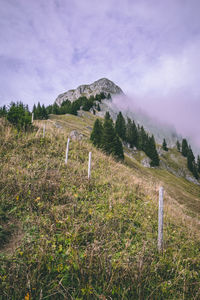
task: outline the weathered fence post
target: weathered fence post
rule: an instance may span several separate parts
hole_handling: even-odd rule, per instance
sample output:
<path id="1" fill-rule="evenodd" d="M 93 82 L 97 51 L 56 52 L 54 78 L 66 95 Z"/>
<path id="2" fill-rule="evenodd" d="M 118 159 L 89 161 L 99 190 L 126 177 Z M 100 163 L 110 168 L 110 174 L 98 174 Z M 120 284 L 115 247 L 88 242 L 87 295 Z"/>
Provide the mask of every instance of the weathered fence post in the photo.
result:
<path id="1" fill-rule="evenodd" d="M 34 120 L 34 113 L 32 113 L 32 124 Z"/>
<path id="2" fill-rule="evenodd" d="M 68 159 L 69 145 L 70 139 L 68 138 L 67 142 L 66 153 L 65 163 L 67 166 Z"/>
<path id="3" fill-rule="evenodd" d="M 91 158 L 92 154 L 93 153 L 89 152 L 89 156 L 88 167 L 88 179 L 90 179 L 91 175 Z"/>
<path id="4" fill-rule="evenodd" d="M 159 201 L 158 218 L 158 250 L 160 253 L 163 249 L 163 201 L 164 189 L 165 188 L 161 187 L 159 189 Z"/>
<path id="5" fill-rule="evenodd" d="M 43 139 L 45 136 L 45 125 L 44 123 L 43 130 Z"/>

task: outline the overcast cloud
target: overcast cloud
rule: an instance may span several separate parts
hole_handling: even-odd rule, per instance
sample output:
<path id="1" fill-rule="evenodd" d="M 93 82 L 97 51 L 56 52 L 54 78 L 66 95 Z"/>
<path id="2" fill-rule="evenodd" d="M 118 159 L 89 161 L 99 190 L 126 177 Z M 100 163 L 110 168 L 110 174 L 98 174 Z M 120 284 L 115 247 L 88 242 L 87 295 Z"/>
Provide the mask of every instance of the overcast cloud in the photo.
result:
<path id="1" fill-rule="evenodd" d="M 192 136 L 200 147 L 200 127 L 199 123 L 200 103 L 200 23 L 199 15 L 200 7 L 200 0 L 169 0 L 165 1 L 157 0 L 62 0 L 0 0 L 0 35 L 1 39 L 0 54 L 0 105 L 8 103 L 12 100 L 21 100 L 31 106 L 34 102 L 39 101 L 46 104 L 52 104 L 58 94 L 84 83 L 90 83 L 102 77 L 107 77 L 119 85 L 130 98 L 150 114 L 174 124 L 180 133 Z"/>

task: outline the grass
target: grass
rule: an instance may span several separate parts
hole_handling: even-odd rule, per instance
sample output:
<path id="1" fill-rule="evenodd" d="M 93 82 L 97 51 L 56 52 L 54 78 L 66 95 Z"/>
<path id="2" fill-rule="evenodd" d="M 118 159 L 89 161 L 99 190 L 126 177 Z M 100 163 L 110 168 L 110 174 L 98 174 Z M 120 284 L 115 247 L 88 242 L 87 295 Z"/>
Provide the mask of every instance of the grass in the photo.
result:
<path id="1" fill-rule="evenodd" d="M 18 135 L 15 130 L 2 121 L 0 125 L 0 165 L 0 210 L 0 224 L 5 231 L 9 228 L 9 234 L 5 233 L 7 240 L 1 250 L 0 263 L 0 288 L 3 299 L 54 299 L 198 299 L 200 295 L 200 280 L 199 276 L 200 256 L 199 252 L 200 242 L 198 231 L 198 221 L 195 216 L 191 217 L 186 211 L 193 212 L 193 207 L 199 198 L 199 187 L 160 169 L 148 169 L 141 166 L 138 161 L 127 156 L 124 164 L 118 162 L 93 147 L 88 140 L 90 132 L 95 117 L 88 113 L 84 117 L 66 116 L 51 116 L 50 121 L 46 121 L 46 137 L 42 138 L 43 121 L 36 122 L 37 128 L 34 132 Z M 157 207 L 158 189 L 160 184 L 164 184 L 166 190 L 165 197 L 165 223 L 164 230 L 165 244 L 163 253 L 157 253 Z M 68 165 L 64 164 L 67 137 L 71 130 L 76 130 L 86 137 L 81 141 L 70 141 L 70 147 Z M 92 151 L 92 176 L 89 182 L 87 178 L 88 151 Z M 16 248 L 8 253 L 9 241 L 13 243 L 16 238 L 18 240 Z M 182 190 L 183 203 L 175 194 Z M 185 201 L 190 195 L 192 201 L 187 208 Z M 62 129 L 55 126 L 56 122 L 62 125 Z"/>

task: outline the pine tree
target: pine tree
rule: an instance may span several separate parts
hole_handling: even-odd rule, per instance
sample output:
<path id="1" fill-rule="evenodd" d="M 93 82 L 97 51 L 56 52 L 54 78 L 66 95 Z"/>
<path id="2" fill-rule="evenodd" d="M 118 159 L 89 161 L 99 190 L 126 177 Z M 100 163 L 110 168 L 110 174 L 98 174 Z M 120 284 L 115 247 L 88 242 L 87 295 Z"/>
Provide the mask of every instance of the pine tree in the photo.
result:
<path id="1" fill-rule="evenodd" d="M 114 153 L 113 151 L 114 156 L 122 160 L 124 159 L 124 157 L 123 146 L 121 141 L 117 134 L 116 135 L 114 141 Z"/>
<path id="2" fill-rule="evenodd" d="M 44 105 L 43 103 L 41 113 L 42 113 L 41 118 L 44 119 L 48 119 L 48 116 L 47 111 Z"/>
<path id="3" fill-rule="evenodd" d="M 138 148 L 139 150 L 143 150 L 145 153 L 148 152 L 148 136 L 146 132 L 145 131 L 143 126 L 141 126 L 141 129 L 139 126 L 138 142 Z"/>
<path id="4" fill-rule="evenodd" d="M 101 110 L 100 107 L 99 102 L 97 105 L 97 110 L 100 111 Z"/>
<path id="5" fill-rule="evenodd" d="M 116 133 L 113 123 L 112 119 L 110 117 L 109 113 L 105 115 L 103 128 L 102 141 L 102 148 L 107 154 L 111 154 L 117 158 L 122 159 L 124 158 L 123 149 L 122 143 Z"/>
<path id="6" fill-rule="evenodd" d="M 187 157 L 188 151 L 188 144 L 186 139 L 183 139 L 182 142 L 182 155 L 186 157 Z"/>
<path id="7" fill-rule="evenodd" d="M 200 155 L 198 155 L 197 160 L 197 170 L 199 174 L 200 172 Z"/>
<path id="8" fill-rule="evenodd" d="M 192 170 L 193 176 L 197 179 L 199 179 L 198 171 L 197 170 L 197 166 L 195 162 L 193 162 L 193 172 Z"/>
<path id="9" fill-rule="evenodd" d="M 111 118 L 110 113 L 108 111 L 105 113 L 104 120 L 110 120 Z"/>
<path id="10" fill-rule="evenodd" d="M 116 135 L 112 120 L 107 118 L 107 116 L 105 116 L 103 128 L 102 143 L 102 147 L 105 152 L 109 154 L 114 153 L 114 148 L 115 148 L 114 144 L 114 140 Z"/>
<path id="11" fill-rule="evenodd" d="M 126 123 L 124 118 L 121 112 L 119 112 L 118 116 L 117 114 L 117 119 L 115 124 L 115 128 L 116 132 L 120 138 L 124 141 L 125 141 L 126 137 Z"/>
<path id="12" fill-rule="evenodd" d="M 177 149 L 180 153 L 180 142 L 177 140 L 176 144 L 177 148 Z"/>
<path id="13" fill-rule="evenodd" d="M 2 107 L 0 107 L 0 117 L 5 117 L 7 114 L 7 110 L 5 105 Z"/>
<path id="14" fill-rule="evenodd" d="M 21 102 L 13 103 L 13 101 L 10 105 L 7 115 L 7 117 L 8 121 L 14 125 L 17 129 L 18 131 L 23 129 L 26 130 L 31 127 L 31 115 L 29 111 L 27 106 L 23 105 L 23 103 Z"/>
<path id="15" fill-rule="evenodd" d="M 165 139 L 163 139 L 162 149 L 166 151 L 168 151 L 168 149 L 167 144 Z"/>
<path id="16" fill-rule="evenodd" d="M 130 118 L 127 118 L 126 133 L 126 142 L 129 143 L 131 148 L 133 148 L 133 146 L 138 147 L 138 131 L 136 126 L 134 120 L 132 122 Z"/>
<path id="17" fill-rule="evenodd" d="M 40 104 L 40 103 L 39 101 L 36 109 L 36 115 L 35 120 L 37 118 L 38 119 L 42 119 L 42 108 Z"/>
<path id="18" fill-rule="evenodd" d="M 187 166 L 190 171 L 193 172 L 193 163 L 195 160 L 195 159 L 194 155 L 190 146 L 188 147 L 187 156 Z"/>
<path id="19" fill-rule="evenodd" d="M 97 118 L 94 124 L 93 129 L 91 134 L 90 139 L 96 147 L 101 147 L 102 141 L 103 127 L 101 121 L 98 119 Z"/>
<path id="20" fill-rule="evenodd" d="M 149 144 L 148 155 L 151 159 L 151 166 L 159 166 L 159 158 L 156 148 L 155 140 L 153 134 L 149 139 Z"/>

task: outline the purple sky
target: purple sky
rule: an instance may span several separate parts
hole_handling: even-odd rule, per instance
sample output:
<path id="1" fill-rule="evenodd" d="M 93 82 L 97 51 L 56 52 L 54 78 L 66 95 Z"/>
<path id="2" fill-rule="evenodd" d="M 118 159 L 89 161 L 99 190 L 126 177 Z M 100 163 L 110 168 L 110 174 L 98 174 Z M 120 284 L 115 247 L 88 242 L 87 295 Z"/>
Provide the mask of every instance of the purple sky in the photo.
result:
<path id="1" fill-rule="evenodd" d="M 160 115 L 160 118 L 175 125 L 178 131 L 187 135 L 192 135 L 200 147 L 200 124 L 199 120 L 200 110 L 200 20 L 199 16 L 200 6 L 200 0 L 100 0 L 0 0 L 0 35 L 1 39 L 0 54 L 0 105 L 8 103 L 12 100 L 20 100 L 31 105 L 35 102 L 39 101 L 46 104 L 52 104 L 58 94 L 84 83 L 90 83 L 102 77 L 106 77 L 112 80 L 117 84 L 136 102 L 151 114 Z"/>

